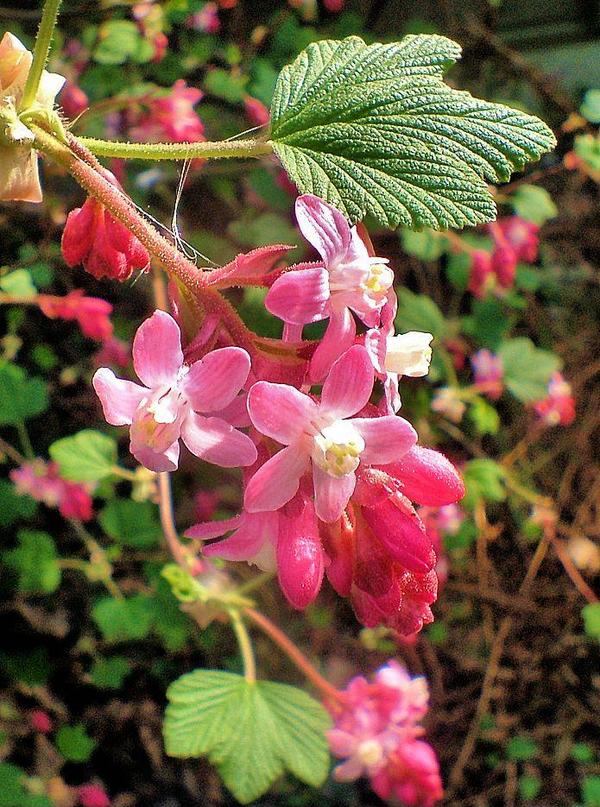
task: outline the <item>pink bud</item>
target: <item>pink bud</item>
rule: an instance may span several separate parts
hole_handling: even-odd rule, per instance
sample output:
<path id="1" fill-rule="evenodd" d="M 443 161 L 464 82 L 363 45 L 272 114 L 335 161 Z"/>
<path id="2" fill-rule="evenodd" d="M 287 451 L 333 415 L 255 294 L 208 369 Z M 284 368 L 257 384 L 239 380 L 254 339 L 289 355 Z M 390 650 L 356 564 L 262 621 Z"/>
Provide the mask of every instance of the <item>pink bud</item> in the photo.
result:
<path id="1" fill-rule="evenodd" d="M 85 785 L 80 786 L 77 791 L 79 802 L 83 807 L 110 807 L 110 800 L 106 792 L 102 786 L 97 784 L 90 783 Z"/>
<path id="2" fill-rule="evenodd" d="M 33 710 L 29 716 L 30 724 L 33 730 L 43 734 L 47 734 L 51 732 L 53 728 L 53 724 L 51 719 L 47 713 L 41 710 Z"/>
<path id="3" fill-rule="evenodd" d="M 89 100 L 85 92 L 75 83 L 67 81 L 62 91 L 59 99 L 59 103 L 64 113 L 67 117 L 72 119 L 77 117 L 83 113 L 89 106 Z"/>
<path id="4" fill-rule="evenodd" d="M 288 601 L 297 609 L 303 609 L 315 599 L 321 586 L 324 570 L 324 560 L 314 507 L 310 500 L 299 497 L 287 506 L 281 516 L 280 529 L 277 545 L 277 562 L 279 582 Z"/>
<path id="5" fill-rule="evenodd" d="M 270 119 L 269 111 L 263 103 L 257 99 L 247 95 L 244 99 L 244 104 L 246 115 L 250 121 L 255 126 L 262 126 L 268 124 Z"/>

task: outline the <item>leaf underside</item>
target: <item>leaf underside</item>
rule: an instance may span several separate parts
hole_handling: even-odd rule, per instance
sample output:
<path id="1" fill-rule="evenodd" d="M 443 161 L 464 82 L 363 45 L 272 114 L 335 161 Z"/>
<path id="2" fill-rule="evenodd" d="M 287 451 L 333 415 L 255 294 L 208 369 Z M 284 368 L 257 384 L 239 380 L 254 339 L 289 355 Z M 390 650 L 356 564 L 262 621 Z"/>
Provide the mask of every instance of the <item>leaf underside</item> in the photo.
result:
<path id="1" fill-rule="evenodd" d="M 353 223 L 369 213 L 385 226 L 442 229 L 480 224 L 495 218 L 495 205 L 485 182 L 507 181 L 511 174 L 553 147 L 556 141 L 550 129 L 538 118 L 508 107 L 473 98 L 468 92 L 454 90 L 442 81 L 445 70 L 461 56 L 460 45 L 444 37 L 433 35 L 406 36 L 400 43 L 367 45 L 358 37 L 312 43 L 279 75 L 271 110 L 273 148 L 300 191 L 318 195 L 344 212 Z"/>

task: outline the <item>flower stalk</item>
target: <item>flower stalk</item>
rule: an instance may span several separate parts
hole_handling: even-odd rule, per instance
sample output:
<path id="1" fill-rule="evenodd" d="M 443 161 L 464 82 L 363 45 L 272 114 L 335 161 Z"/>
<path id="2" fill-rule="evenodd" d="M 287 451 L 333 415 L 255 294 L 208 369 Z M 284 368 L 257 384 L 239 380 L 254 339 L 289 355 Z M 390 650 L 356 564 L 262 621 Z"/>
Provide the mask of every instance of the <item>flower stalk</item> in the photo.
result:
<path id="1" fill-rule="evenodd" d="M 43 7 L 42 16 L 35 43 L 32 65 L 27 77 L 20 106 L 21 110 L 27 110 L 35 101 L 43 72 L 47 62 L 59 10 L 62 0 L 46 0 Z"/>
<path id="2" fill-rule="evenodd" d="M 80 142 L 96 156 L 117 158 L 150 160 L 154 161 L 167 160 L 181 161 L 200 158 L 205 159 L 236 158 L 255 158 L 273 153 L 273 149 L 270 141 L 258 138 L 209 142 L 211 141 L 175 143 L 138 143 L 111 141 L 92 138 L 80 137 Z"/>

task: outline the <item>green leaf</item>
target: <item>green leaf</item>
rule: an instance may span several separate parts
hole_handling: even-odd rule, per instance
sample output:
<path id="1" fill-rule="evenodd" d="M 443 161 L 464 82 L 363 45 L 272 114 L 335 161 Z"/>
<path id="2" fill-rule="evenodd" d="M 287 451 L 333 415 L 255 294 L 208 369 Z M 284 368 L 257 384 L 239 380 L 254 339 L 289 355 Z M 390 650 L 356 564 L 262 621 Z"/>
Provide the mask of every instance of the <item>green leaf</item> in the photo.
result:
<path id="1" fill-rule="evenodd" d="M 538 186 L 525 184 L 519 187 L 512 197 L 512 204 L 514 212 L 519 216 L 540 226 L 558 215 L 558 210 L 548 191 Z"/>
<path id="2" fill-rule="evenodd" d="M 60 584 L 61 574 L 55 545 L 51 536 L 45 532 L 22 530 L 17 535 L 18 547 L 4 553 L 4 560 L 18 574 L 18 587 L 20 592 L 33 594 L 40 593 L 51 593 L 57 589 Z"/>
<path id="3" fill-rule="evenodd" d="M 66 479 L 82 482 L 91 482 L 98 481 L 110 475 L 117 460 L 117 445 L 114 439 L 96 430 L 86 429 L 73 435 L 54 442 L 49 449 L 50 456 L 59 464 L 61 475 Z"/>
<path id="4" fill-rule="evenodd" d="M 504 381 L 507 387 L 518 400 L 525 403 L 542 399 L 546 396 L 548 383 L 553 372 L 560 369 L 562 362 L 560 358 L 551 352 L 537 348 L 529 338 L 520 337 L 503 342 L 498 349 L 498 356 L 502 359 L 504 370 Z"/>
<path id="5" fill-rule="evenodd" d="M 441 257 L 447 249 L 448 245 L 446 239 L 436 234 L 430 230 L 425 230 L 418 232 L 408 229 L 403 229 L 401 233 L 402 247 L 407 254 L 412 255 L 424 261 L 434 261 Z"/>
<path id="6" fill-rule="evenodd" d="M 510 739 L 507 745 L 506 753 L 509 760 L 518 761 L 526 761 L 534 758 L 538 753 L 538 748 L 535 742 L 529 738 L 524 736 L 515 736 Z"/>
<path id="7" fill-rule="evenodd" d="M 118 65 L 137 55 L 142 38 L 135 23 L 128 20 L 109 20 L 100 26 L 98 33 L 98 43 L 93 52 L 93 59 L 101 65 Z"/>
<path id="8" fill-rule="evenodd" d="M 398 311 L 395 322 L 397 329 L 402 332 L 414 330 L 429 332 L 437 339 L 443 339 L 448 334 L 448 325 L 442 313 L 434 301 L 425 295 L 416 294 L 404 288 L 399 290 L 398 297 Z"/>
<path id="9" fill-rule="evenodd" d="M 105 659 L 96 659 L 89 674 L 92 682 L 96 687 L 107 689 L 120 689 L 124 680 L 131 671 L 131 666 L 127 658 L 120 656 L 115 656 Z"/>
<path id="10" fill-rule="evenodd" d="M 358 36 L 339 41 L 327 40 L 311 43 L 278 77 L 271 109 L 273 148 L 300 191 L 314 193 L 340 209 L 354 222 L 369 213 L 385 226 L 441 229 L 478 224 L 495 218 L 495 206 L 486 182 L 506 181 L 511 173 L 555 146 L 555 136 L 541 120 L 520 111 L 472 98 L 469 93 L 454 90 L 442 81 L 444 71 L 461 56 L 461 46 L 443 36 L 407 36 L 399 43 L 366 45 Z"/>
<path id="11" fill-rule="evenodd" d="M 512 321 L 505 313 L 502 306 L 497 300 L 488 299 L 486 300 L 478 300 L 473 303 L 471 316 L 462 318 L 462 328 L 465 333 L 473 337 L 476 341 L 478 346 L 485 347 L 495 351 L 502 338 L 511 327 Z"/>
<path id="12" fill-rule="evenodd" d="M 248 81 L 248 77 L 243 75 L 235 75 L 221 68 L 216 68 L 209 70 L 204 81 L 204 88 L 208 93 L 232 103 L 239 103 L 243 100 L 246 93 L 246 85 Z"/>
<path id="13" fill-rule="evenodd" d="M 96 746 L 96 742 L 88 735 L 83 724 L 78 724 L 71 726 L 61 726 L 57 732 L 55 740 L 57 748 L 66 760 L 79 763 L 88 761 Z"/>
<path id="14" fill-rule="evenodd" d="M 29 377 L 25 370 L 19 366 L 4 361 L 0 366 L 0 425 L 14 425 L 36 416 L 46 411 L 48 407 L 47 384 L 39 377 Z"/>
<path id="15" fill-rule="evenodd" d="M 3 761 L 0 765 L 0 807 L 53 807 L 53 803 L 46 795 L 30 793 L 25 784 L 29 778 L 25 771 L 15 765 Z"/>
<path id="16" fill-rule="evenodd" d="M 138 502 L 128 499 L 112 499 L 101 511 L 98 518 L 103 529 L 109 536 L 125 546 L 141 549 L 147 549 L 156 545 L 160 540 L 162 533 L 156 505 L 148 501 Z"/>
<path id="17" fill-rule="evenodd" d="M 0 280 L 0 289 L 8 294 L 26 298 L 32 298 L 36 296 L 37 290 L 28 271 L 24 269 L 17 269 L 3 276 Z"/>
<path id="18" fill-rule="evenodd" d="M 580 109 L 580 113 L 589 123 L 600 124 L 600 89 L 589 89 L 585 94 Z"/>
<path id="19" fill-rule="evenodd" d="M 500 419 L 497 411 L 492 405 L 482 398 L 476 398 L 473 402 L 469 410 L 469 416 L 475 426 L 477 433 L 482 436 L 488 434 L 497 434 L 500 426 Z"/>
<path id="20" fill-rule="evenodd" d="M 577 762 L 585 764 L 594 762 L 596 756 L 592 747 L 586 743 L 575 743 L 571 746 L 570 753 L 571 758 Z"/>
<path id="21" fill-rule="evenodd" d="M 463 477 L 467 489 L 467 493 L 463 501 L 466 506 L 473 506 L 477 500 L 481 498 L 491 501 L 504 501 L 506 494 L 503 482 L 505 475 L 504 469 L 493 460 L 481 458 L 470 461 L 464 466 Z"/>
<path id="22" fill-rule="evenodd" d="M 585 634 L 600 641 L 600 603 L 596 602 L 597 603 L 590 603 L 583 607 L 582 612 L 582 616 L 584 623 Z"/>
<path id="23" fill-rule="evenodd" d="M 22 519 L 29 519 L 35 514 L 37 507 L 37 502 L 29 496 L 16 493 L 15 487 L 8 479 L 0 479 L 0 527 L 7 527 Z"/>
<path id="24" fill-rule="evenodd" d="M 105 597 L 97 601 L 92 609 L 92 616 L 103 636 L 106 641 L 112 643 L 144 639 L 148 636 L 152 628 L 153 616 L 153 607 L 152 598 L 144 594 L 137 594 L 128 598 L 120 599 Z"/>
<path id="25" fill-rule="evenodd" d="M 169 703 L 165 714 L 164 735 L 167 754 L 179 757 L 194 757 L 205 755 L 216 765 L 227 787 L 240 802 L 247 804 L 261 796 L 286 769 L 309 785 L 319 787 L 328 774 L 329 756 L 324 733 L 331 721 L 323 707 L 301 690 L 287 685 L 270 682 L 249 683 L 241 676 L 222 671 L 197 670 L 180 678 L 170 686 L 167 692 Z"/>
<path id="26" fill-rule="evenodd" d="M 597 132 L 596 134 L 587 133 L 576 137 L 574 143 L 574 149 L 575 153 L 583 162 L 588 170 L 594 174 L 600 171 L 600 136 Z"/>
<path id="27" fill-rule="evenodd" d="M 519 792 L 523 800 L 530 801 L 536 798 L 540 791 L 542 786 L 542 782 L 538 776 L 530 775 L 522 775 L 518 781 Z"/>
<path id="28" fill-rule="evenodd" d="M 600 807 L 600 776 L 595 775 L 585 777 L 582 784 L 582 796 L 585 807 Z"/>
<path id="29" fill-rule="evenodd" d="M 30 686 L 46 685 L 53 668 L 47 652 L 44 647 L 36 647 L 32 651 L 23 653 L 0 654 L 0 667 L 4 669 L 9 676 Z"/>

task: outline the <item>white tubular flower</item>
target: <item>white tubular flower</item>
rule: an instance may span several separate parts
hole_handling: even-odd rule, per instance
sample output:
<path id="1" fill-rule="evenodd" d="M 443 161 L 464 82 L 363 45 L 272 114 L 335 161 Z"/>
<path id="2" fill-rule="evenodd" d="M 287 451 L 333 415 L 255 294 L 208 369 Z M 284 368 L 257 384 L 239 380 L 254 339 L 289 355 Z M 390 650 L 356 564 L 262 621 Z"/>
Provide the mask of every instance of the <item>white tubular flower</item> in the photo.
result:
<path id="1" fill-rule="evenodd" d="M 411 377 L 419 377 L 427 375 L 432 357 L 432 350 L 430 346 L 433 337 L 431 333 L 411 331 L 406 333 L 388 337 L 387 341 L 385 361 L 385 371 Z"/>

